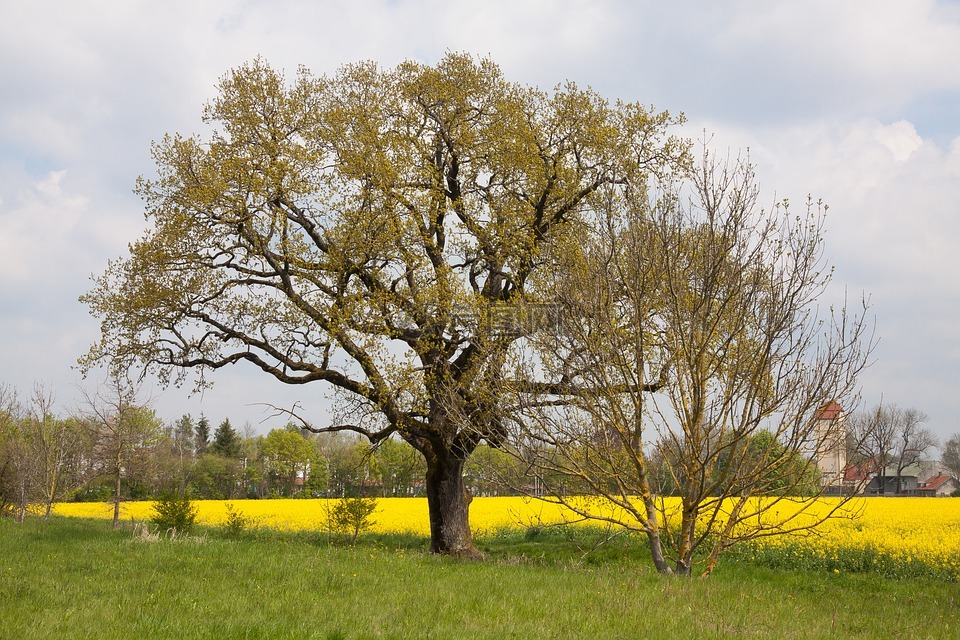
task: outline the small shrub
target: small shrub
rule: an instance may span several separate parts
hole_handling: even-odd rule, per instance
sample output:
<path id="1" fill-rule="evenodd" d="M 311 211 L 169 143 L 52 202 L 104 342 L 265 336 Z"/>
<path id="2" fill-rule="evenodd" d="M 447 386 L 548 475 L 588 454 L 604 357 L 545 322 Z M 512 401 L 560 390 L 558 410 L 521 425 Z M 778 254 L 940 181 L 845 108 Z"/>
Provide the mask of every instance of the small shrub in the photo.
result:
<path id="1" fill-rule="evenodd" d="M 227 537 L 238 537 L 252 525 L 252 519 L 234 508 L 232 504 L 228 503 L 224 506 L 226 507 L 227 517 L 221 528 L 222 533 Z"/>
<path id="2" fill-rule="evenodd" d="M 327 523 L 330 531 L 351 536 L 351 544 L 355 543 L 360 533 L 370 530 L 376 523 L 371 517 L 377 508 L 377 499 L 370 497 L 346 497 L 335 501 L 331 506 L 328 502 Z"/>
<path id="3" fill-rule="evenodd" d="M 150 520 L 161 531 L 173 531 L 184 535 L 193 527 L 197 513 L 197 508 L 187 496 L 167 495 L 159 498 L 153 505 L 154 513 Z"/>

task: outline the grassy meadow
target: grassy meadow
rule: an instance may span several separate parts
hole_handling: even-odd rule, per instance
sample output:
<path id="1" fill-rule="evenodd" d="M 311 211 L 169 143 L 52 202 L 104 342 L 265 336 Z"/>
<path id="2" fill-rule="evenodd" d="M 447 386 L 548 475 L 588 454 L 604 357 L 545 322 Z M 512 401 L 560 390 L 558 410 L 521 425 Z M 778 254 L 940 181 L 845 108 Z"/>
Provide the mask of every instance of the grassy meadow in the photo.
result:
<path id="1" fill-rule="evenodd" d="M 918 578 L 888 579 L 875 572 L 853 573 L 766 567 L 741 556 L 723 564 L 710 579 L 676 579 L 657 575 L 647 560 L 641 539 L 622 536 L 588 554 L 601 535 L 597 530 L 518 529 L 478 535 L 478 544 L 488 555 L 483 562 L 464 562 L 426 554 L 426 539 L 414 533 L 367 533 L 354 547 L 315 531 L 254 530 L 229 539 L 217 527 L 199 528 L 188 539 L 160 539 L 139 535 L 128 524 L 114 531 L 104 519 L 54 517 L 49 521 L 33 518 L 22 524 L 0 519 L 0 638 L 673 638 L 960 638 L 960 583 Z"/>

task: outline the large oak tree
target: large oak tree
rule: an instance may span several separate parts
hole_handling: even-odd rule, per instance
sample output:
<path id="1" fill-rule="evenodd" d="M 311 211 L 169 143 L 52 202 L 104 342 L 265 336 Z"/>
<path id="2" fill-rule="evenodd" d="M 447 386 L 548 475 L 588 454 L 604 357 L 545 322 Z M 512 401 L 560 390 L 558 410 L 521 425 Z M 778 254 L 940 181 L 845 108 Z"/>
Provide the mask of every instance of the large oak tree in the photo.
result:
<path id="1" fill-rule="evenodd" d="M 531 284 L 536 271 L 551 268 L 543 247 L 576 226 L 602 190 L 644 190 L 648 176 L 685 159 L 686 146 L 665 133 L 676 120 L 633 103 L 613 103 L 569 83 L 549 93 L 507 81 L 493 62 L 450 53 L 434 67 L 407 61 L 388 71 L 370 62 L 345 66 L 332 76 L 316 76 L 301 68 L 292 84 L 260 59 L 229 72 L 203 116 L 211 128 L 208 138 L 169 135 L 153 147 L 159 175 L 138 182 L 151 227 L 123 259 L 111 263 L 84 300 L 102 321 L 102 338 L 82 361 L 89 367 L 105 359 L 118 369 L 140 364 L 167 382 L 182 382 L 188 370 L 204 372 L 242 362 L 288 384 L 323 383 L 340 391 L 349 409 L 344 424 L 310 425 L 316 430 L 354 430 L 377 442 L 396 433 L 424 455 L 433 551 L 475 556 L 468 520 L 469 497 L 463 485 L 463 463 L 481 441 L 498 444 L 504 432 L 497 387 L 507 350 L 520 334 L 484 320 L 500 308 L 537 299 Z"/>

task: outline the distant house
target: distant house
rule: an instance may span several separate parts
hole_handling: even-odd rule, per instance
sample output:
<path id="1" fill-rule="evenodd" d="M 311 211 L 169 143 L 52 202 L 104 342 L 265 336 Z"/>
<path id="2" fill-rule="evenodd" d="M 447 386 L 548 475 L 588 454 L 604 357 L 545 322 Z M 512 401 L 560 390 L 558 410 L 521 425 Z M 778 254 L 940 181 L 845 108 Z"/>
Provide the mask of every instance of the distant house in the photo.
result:
<path id="1" fill-rule="evenodd" d="M 937 468 L 937 463 L 933 461 L 922 461 L 905 467 L 899 477 L 889 466 L 883 470 L 870 459 L 859 464 L 850 465 L 845 469 L 844 482 L 850 488 L 850 492 L 866 495 L 887 495 L 938 496 L 949 495 L 960 486 L 960 480 L 941 473 Z"/>
<path id="2" fill-rule="evenodd" d="M 869 460 L 858 464 L 852 463 L 847 464 L 844 468 L 840 487 L 829 485 L 825 487 L 825 495 L 856 495 L 864 493 L 865 488 L 872 478 L 874 473 L 873 466 Z"/>
<path id="3" fill-rule="evenodd" d="M 866 495 L 911 495 L 917 488 L 919 484 L 917 475 L 885 475 L 875 474 L 863 490 Z"/>
<path id="4" fill-rule="evenodd" d="M 913 495 L 922 496 L 935 496 L 940 497 L 945 496 L 949 496 L 960 489 L 960 481 L 956 478 L 942 473 L 928 479 L 924 482 L 920 482 L 912 492 Z"/>

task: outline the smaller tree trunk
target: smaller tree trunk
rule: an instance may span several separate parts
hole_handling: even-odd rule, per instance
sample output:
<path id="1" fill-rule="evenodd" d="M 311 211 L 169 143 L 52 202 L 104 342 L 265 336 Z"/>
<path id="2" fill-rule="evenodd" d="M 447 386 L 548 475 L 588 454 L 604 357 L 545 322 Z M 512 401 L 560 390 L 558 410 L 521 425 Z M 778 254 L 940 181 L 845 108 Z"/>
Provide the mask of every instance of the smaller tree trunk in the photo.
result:
<path id="1" fill-rule="evenodd" d="M 672 574 L 673 572 L 664 556 L 662 542 L 659 533 L 659 525 L 658 514 L 654 500 L 652 496 L 645 496 L 643 499 L 647 517 L 647 528 L 646 533 L 653 563 L 657 571 L 662 574 Z"/>
<path id="2" fill-rule="evenodd" d="M 26 484 L 24 480 L 21 480 L 20 487 L 20 496 L 16 519 L 15 520 L 20 523 L 24 523 L 27 506 L 27 497 Z"/>
<path id="3" fill-rule="evenodd" d="M 647 531 L 648 544 L 650 549 L 652 559 L 657 572 L 663 574 L 674 574 L 663 553 L 662 542 L 658 530 L 653 531 Z"/>
<path id="4" fill-rule="evenodd" d="M 52 504 L 55 498 L 57 491 L 57 478 L 55 474 L 50 482 L 45 500 L 45 510 L 44 519 L 49 521 L 52 509 Z"/>
<path id="5" fill-rule="evenodd" d="M 115 473 L 115 487 L 114 498 L 113 527 L 115 528 L 119 526 L 119 516 L 121 497 L 121 468 L 118 462 L 118 464 Z"/>
<path id="6" fill-rule="evenodd" d="M 695 526 L 698 514 L 696 510 L 685 505 L 682 513 L 680 533 L 680 547 L 677 559 L 676 574 L 683 576 L 692 576 L 695 530 Z"/>

